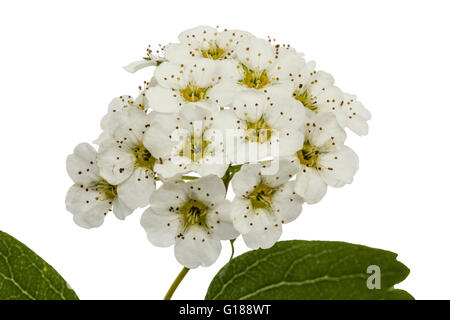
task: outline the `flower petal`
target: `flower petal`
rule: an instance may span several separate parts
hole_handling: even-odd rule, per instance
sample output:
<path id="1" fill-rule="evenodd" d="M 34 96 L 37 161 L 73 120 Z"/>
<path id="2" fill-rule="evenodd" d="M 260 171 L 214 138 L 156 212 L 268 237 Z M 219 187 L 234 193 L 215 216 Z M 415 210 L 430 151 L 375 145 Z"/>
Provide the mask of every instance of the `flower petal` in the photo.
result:
<path id="1" fill-rule="evenodd" d="M 113 200 L 113 212 L 116 217 L 121 220 L 123 220 L 133 212 L 133 209 L 127 206 L 125 202 L 119 197 L 115 197 L 117 198 Z"/>
<path id="2" fill-rule="evenodd" d="M 302 91 L 306 89 L 311 82 L 310 79 L 314 73 L 315 66 L 315 62 L 313 61 L 307 61 L 303 66 L 298 72 L 296 75 L 294 72 L 293 78 L 295 85 L 296 89 L 300 89 Z"/>
<path id="3" fill-rule="evenodd" d="M 287 98 L 292 98 L 292 94 L 295 90 L 295 86 L 293 82 L 284 80 L 283 81 L 279 81 L 273 82 L 265 87 L 261 90 L 271 99 L 277 96 Z"/>
<path id="4" fill-rule="evenodd" d="M 260 248 L 265 249 L 272 247 L 276 243 L 280 237 L 282 232 L 282 226 L 279 217 L 271 213 L 269 214 L 260 213 L 254 217 L 254 221 L 250 231 L 242 236 L 247 246 L 252 249 L 256 249 Z"/>
<path id="5" fill-rule="evenodd" d="M 231 81 L 236 84 L 242 77 L 242 73 L 241 69 L 242 69 L 239 65 L 237 61 L 229 59 L 225 59 L 223 60 L 217 60 L 215 61 L 216 67 L 216 71 L 219 76 L 218 79 L 221 80 Z"/>
<path id="6" fill-rule="evenodd" d="M 221 240 L 229 240 L 234 239 L 239 236 L 239 232 L 234 228 L 233 222 L 231 216 L 231 202 L 226 199 L 216 204 L 212 209 L 211 207 L 208 217 L 207 223 L 213 234 L 213 236 L 218 238 Z"/>
<path id="7" fill-rule="evenodd" d="M 271 161 L 270 165 L 275 165 L 278 169 L 276 173 L 269 175 L 263 175 L 262 180 L 273 188 L 277 188 L 286 183 L 297 173 L 298 169 L 297 165 L 293 163 L 287 159 L 278 159 Z"/>
<path id="8" fill-rule="evenodd" d="M 295 188 L 295 192 L 305 200 L 309 204 L 314 204 L 318 202 L 325 196 L 327 189 L 327 185 L 320 175 L 318 173 L 316 169 L 305 167 L 307 166 L 302 166 L 302 167 L 298 174 L 297 173 Z"/>
<path id="9" fill-rule="evenodd" d="M 300 102 L 288 96 L 272 95 L 270 98 L 271 105 L 264 110 L 264 118 L 265 120 L 271 128 L 283 129 L 284 128 L 292 128 L 298 130 L 302 128 L 305 122 L 305 110 Z"/>
<path id="10" fill-rule="evenodd" d="M 133 103 L 133 106 L 144 111 L 147 111 L 149 108 L 148 100 L 146 94 L 147 96 L 147 90 L 145 89 L 143 90 L 142 90 L 136 98 Z M 155 86 L 158 84 L 157 83 L 153 76 L 152 79 L 149 84 L 146 85 L 149 87 Z M 152 82 L 153 80 L 153 84 Z"/>
<path id="11" fill-rule="evenodd" d="M 209 100 L 213 103 L 216 103 L 218 106 L 223 108 L 231 105 L 233 100 L 239 89 L 239 87 L 234 81 L 228 80 L 226 81 L 224 80 L 215 85 L 210 89 L 208 91 Z"/>
<path id="12" fill-rule="evenodd" d="M 313 145 L 324 148 L 329 148 L 334 149 L 342 146 L 346 138 L 346 134 L 342 127 L 337 123 L 336 119 L 333 114 L 327 113 L 315 115 L 306 120 L 306 134 L 307 138 Z"/>
<path id="13" fill-rule="evenodd" d="M 239 60 L 243 63 L 249 68 L 253 70 L 265 70 L 270 66 L 271 62 L 274 63 L 275 58 L 274 49 L 272 45 L 268 42 L 262 39 L 248 37 L 239 43 L 239 44 L 236 48 L 236 53 Z"/>
<path id="14" fill-rule="evenodd" d="M 356 96 L 345 93 L 344 92 L 342 109 L 346 116 L 344 124 L 351 130 L 357 134 L 361 136 L 368 134 L 368 126 L 367 121 L 371 119 L 371 115 L 369 111 L 357 100 Z"/>
<path id="15" fill-rule="evenodd" d="M 214 122 L 214 128 L 211 130 L 219 130 L 223 136 L 223 140 L 226 141 L 227 136 L 227 131 L 231 131 L 229 133 L 232 137 L 232 132 L 233 132 L 239 128 L 240 128 L 240 124 L 242 124 L 242 122 L 232 110 L 226 109 L 224 110 L 220 110 L 215 116 L 215 117 L 217 121 Z"/>
<path id="16" fill-rule="evenodd" d="M 294 221 L 298 217 L 302 210 L 303 199 L 295 192 L 295 181 L 290 181 L 281 188 L 274 194 L 273 201 L 273 208 L 274 214 L 278 215 L 282 223 L 288 223 Z"/>
<path id="17" fill-rule="evenodd" d="M 154 76 L 157 81 L 159 85 L 167 89 L 180 89 L 184 87 L 185 83 L 183 79 L 182 70 L 183 68 L 179 65 L 174 63 L 168 62 L 164 62 L 159 66 L 155 69 Z"/>
<path id="18" fill-rule="evenodd" d="M 277 81 L 289 79 L 293 77 L 294 75 L 299 73 L 305 65 L 305 61 L 302 55 L 295 52 L 287 52 L 287 53 L 275 59 L 273 65 L 272 63 L 270 67 L 268 72 L 270 78 Z"/>
<path id="19" fill-rule="evenodd" d="M 223 49 L 227 48 L 227 51 L 232 51 L 229 53 L 232 53 L 237 45 L 246 38 L 248 37 L 252 37 L 252 36 L 249 32 L 241 30 L 225 30 L 227 31 L 220 32 L 215 40 L 217 45 L 221 48 Z"/>
<path id="20" fill-rule="evenodd" d="M 181 43 L 171 43 L 165 46 L 165 56 L 168 60 L 168 61 L 172 63 L 183 64 L 187 62 L 189 62 L 196 56 L 196 52 L 192 48 L 185 44 Z"/>
<path id="21" fill-rule="evenodd" d="M 150 203 L 153 210 L 156 214 L 161 215 L 165 215 L 170 216 L 176 212 L 176 208 L 181 206 L 188 198 L 188 189 L 185 182 L 180 181 L 170 181 L 164 183 L 160 188 L 153 192 L 150 198 Z"/>
<path id="22" fill-rule="evenodd" d="M 255 216 L 252 210 L 250 201 L 241 197 L 236 196 L 233 200 L 231 206 L 231 211 L 230 215 L 233 223 L 234 228 L 241 234 L 245 234 L 251 231 L 252 227 L 254 224 L 254 220 Z"/>
<path id="23" fill-rule="evenodd" d="M 186 30 L 180 33 L 178 37 L 179 41 L 182 43 L 190 45 L 195 48 L 203 47 L 202 43 L 203 44 L 207 45 L 217 37 L 218 31 L 214 28 L 206 25 L 202 25 L 197 27 Z"/>
<path id="24" fill-rule="evenodd" d="M 114 122 L 111 121 L 111 116 L 118 112 L 121 112 L 130 108 L 133 107 L 134 101 L 133 102 L 133 97 L 129 95 L 124 95 L 115 98 L 109 103 L 108 107 L 108 111 L 106 115 L 102 118 L 101 123 L 101 127 L 104 131 L 108 129 L 110 124 Z"/>
<path id="25" fill-rule="evenodd" d="M 148 101 L 150 108 L 155 111 L 163 113 L 174 113 L 179 111 L 184 102 L 180 95 L 178 91 L 174 91 L 170 89 L 160 86 L 156 86 L 148 89 L 147 93 Z"/>
<path id="26" fill-rule="evenodd" d="M 279 132 L 279 138 L 278 153 L 271 153 L 276 156 L 281 156 L 281 157 L 290 155 L 301 149 L 304 141 L 304 137 L 303 133 L 298 130 L 292 129 L 284 129 Z M 278 136 L 274 135 L 272 141 Z M 271 143 L 275 146 L 276 142 Z"/>
<path id="27" fill-rule="evenodd" d="M 245 195 L 253 190 L 259 183 L 261 179 L 260 174 L 261 168 L 261 164 L 246 164 L 241 167 L 240 171 L 235 174 L 231 182 L 233 190 L 237 197 Z"/>
<path id="28" fill-rule="evenodd" d="M 133 62 L 123 67 L 126 71 L 130 73 L 134 73 L 144 68 L 151 66 L 155 66 L 157 62 L 156 60 L 147 60 L 143 59 L 145 60 L 141 60 Z"/>
<path id="29" fill-rule="evenodd" d="M 120 96 L 115 98 L 109 103 L 108 108 L 108 112 L 111 113 L 120 112 L 127 109 L 131 108 L 134 104 L 133 97 L 129 95 L 122 95 Z"/>
<path id="30" fill-rule="evenodd" d="M 107 131 L 113 140 L 114 140 L 121 144 L 127 144 L 133 146 L 140 146 L 145 132 L 150 125 L 150 117 L 146 113 L 146 112 L 138 108 L 132 107 L 121 112 L 112 114 L 110 117 L 110 121 L 108 125 Z"/>
<path id="31" fill-rule="evenodd" d="M 144 207 L 149 204 L 150 196 L 155 189 L 155 182 L 153 172 L 144 168 L 136 168 L 130 177 L 119 185 L 118 185 L 117 189 L 118 197 L 125 203 L 127 207 L 134 209 L 140 207 Z"/>
<path id="32" fill-rule="evenodd" d="M 217 203 L 221 203 L 225 199 L 226 191 L 223 181 L 218 176 L 214 175 L 210 175 L 198 179 L 187 182 L 186 185 L 189 192 L 189 198 L 199 200 L 208 205 L 214 207 Z"/>
<path id="33" fill-rule="evenodd" d="M 335 116 L 338 121 L 343 121 L 345 117 L 342 107 L 342 91 L 335 86 L 325 86 L 321 88 L 320 92 L 316 93 L 315 98 L 317 110 L 318 114 L 325 113 L 331 113 Z"/>
<path id="34" fill-rule="evenodd" d="M 120 148 L 123 146 L 119 145 L 106 148 L 99 153 L 97 157 L 98 164 L 100 171 L 100 175 L 109 183 L 113 185 L 117 185 L 121 183 L 127 179 L 133 173 L 135 164 L 135 158 L 134 154 L 125 148 Z"/>
<path id="35" fill-rule="evenodd" d="M 197 173 L 203 177 L 210 175 L 215 175 L 221 177 L 224 175 L 229 165 L 228 163 L 224 163 L 223 159 L 219 157 L 215 158 L 209 157 L 211 158 L 204 158 L 200 161 L 196 162 L 192 162 L 188 167 L 189 171 L 193 171 Z"/>
<path id="36" fill-rule="evenodd" d="M 188 164 L 181 163 L 177 163 L 175 160 L 171 159 L 166 159 L 161 163 L 159 162 L 155 163 L 154 170 L 156 172 L 160 175 L 161 175 L 163 179 L 170 179 L 178 175 L 182 174 L 189 173 L 191 170 L 188 165 Z"/>
<path id="37" fill-rule="evenodd" d="M 321 174 L 322 177 L 328 185 L 335 187 L 340 187 L 344 184 L 348 184 L 353 181 L 353 177 L 356 173 L 358 169 L 359 165 L 358 157 L 353 150 L 346 146 L 342 146 L 338 151 L 334 152 L 327 153 L 320 156 L 319 162 L 322 167 Z"/>
<path id="38" fill-rule="evenodd" d="M 186 64 L 186 66 L 184 69 L 184 78 L 187 83 L 193 83 L 201 88 L 206 88 L 210 86 L 217 81 L 216 68 L 214 61 L 207 59 L 200 59 L 200 60 Z"/>
<path id="39" fill-rule="evenodd" d="M 89 186 L 101 179 L 99 176 L 99 171 L 96 162 L 97 153 L 93 147 L 86 143 L 81 143 L 74 148 L 74 153 L 68 156 L 66 161 L 66 165 L 67 171 L 72 180 L 76 183 L 83 184 Z"/>
<path id="40" fill-rule="evenodd" d="M 143 214 L 141 218 L 141 225 L 146 231 L 148 240 L 156 246 L 161 247 L 168 247 L 174 244 L 176 237 L 179 232 L 181 227 L 179 217 L 178 219 L 178 214 L 161 215 L 154 212 L 152 208 L 148 208 Z"/>
<path id="41" fill-rule="evenodd" d="M 262 116 L 264 111 L 270 107 L 268 102 L 264 94 L 254 91 L 246 90 L 237 94 L 233 101 L 232 108 L 236 114 L 240 119 L 245 120 L 249 122 L 257 122 Z"/>
<path id="42" fill-rule="evenodd" d="M 150 127 L 146 131 L 143 138 L 143 143 L 145 147 L 149 150 L 154 157 L 164 159 L 172 156 L 174 148 L 177 146 L 177 141 L 171 138 L 178 136 L 175 133 L 177 129 L 181 125 L 179 120 L 176 120 L 180 117 L 176 114 L 158 114 L 153 117 Z"/>
<path id="43" fill-rule="evenodd" d="M 176 241 L 174 250 L 176 258 L 181 264 L 190 269 L 200 266 L 206 267 L 211 265 L 216 261 L 220 254 L 221 248 L 220 240 L 218 240 L 209 235 L 205 229 L 197 226 L 192 226 L 181 236 Z"/>
<path id="44" fill-rule="evenodd" d="M 312 95 L 316 96 L 317 95 L 325 88 L 332 86 L 333 86 L 334 82 L 334 79 L 331 74 L 328 73 L 323 71 L 313 71 L 308 84 L 308 89 Z"/>
<path id="45" fill-rule="evenodd" d="M 66 204 L 66 209 L 73 214 L 75 223 L 84 228 L 93 228 L 101 226 L 103 223 L 105 215 L 107 214 L 111 207 L 111 203 L 106 200 L 101 200 L 102 196 L 99 192 L 92 188 L 88 188 L 84 186 L 74 185 L 68 191 L 65 202 Z"/>
<path id="46" fill-rule="evenodd" d="M 278 146 L 279 149 L 274 151 L 278 151 L 278 156 L 287 156 L 293 154 L 303 146 L 304 136 L 301 130 L 303 127 L 305 120 L 305 111 L 301 103 L 290 97 L 285 97 L 273 96 L 271 107 L 266 108 L 264 115 L 264 119 L 272 130 L 271 138 L 271 142 L 274 147 Z"/>
<path id="47" fill-rule="evenodd" d="M 211 128 L 214 118 L 215 114 L 211 109 L 197 104 L 191 103 L 187 104 L 180 110 L 179 115 L 181 122 L 177 125 L 181 125 L 191 133 L 194 133 L 194 131 L 203 131 L 204 129 Z"/>

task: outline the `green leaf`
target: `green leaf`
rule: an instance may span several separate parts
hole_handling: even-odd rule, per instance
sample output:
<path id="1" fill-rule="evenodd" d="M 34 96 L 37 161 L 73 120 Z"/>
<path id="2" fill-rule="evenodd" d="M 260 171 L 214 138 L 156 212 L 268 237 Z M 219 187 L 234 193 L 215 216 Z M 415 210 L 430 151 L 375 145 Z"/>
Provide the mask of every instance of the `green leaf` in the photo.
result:
<path id="1" fill-rule="evenodd" d="M 259 249 L 248 252 L 232 260 L 220 270 L 211 283 L 205 299 L 210 300 L 274 300 L 281 299 L 292 300 L 315 299 L 414 299 L 410 294 L 403 290 L 393 289 L 394 285 L 404 280 L 409 275 L 409 269 L 400 262 L 396 260 L 397 254 L 388 251 L 342 242 L 314 241 L 305 241 L 295 240 L 279 242 L 271 248 L 265 250 Z M 368 267 L 374 265 L 380 268 L 379 279 L 380 289 L 369 289 L 367 283 L 373 272 L 368 272 Z M 373 276 L 369 282 L 373 284 Z"/>
<path id="2" fill-rule="evenodd" d="M 74 291 L 70 288 L 66 282 L 54 269 L 31 250 L 19 241 L 7 234 L 0 231 L 0 300 L 79 300 Z"/>

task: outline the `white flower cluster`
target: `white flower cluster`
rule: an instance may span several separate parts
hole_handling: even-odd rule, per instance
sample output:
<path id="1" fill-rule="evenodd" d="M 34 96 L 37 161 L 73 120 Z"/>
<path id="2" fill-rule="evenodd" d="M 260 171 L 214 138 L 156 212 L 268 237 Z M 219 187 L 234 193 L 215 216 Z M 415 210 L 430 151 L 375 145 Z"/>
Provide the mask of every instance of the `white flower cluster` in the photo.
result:
<path id="1" fill-rule="evenodd" d="M 221 252 L 221 240 L 231 240 L 241 235 L 249 248 L 270 248 L 280 238 L 283 224 L 291 222 L 299 216 L 303 203 L 315 204 L 324 197 L 328 187 L 341 187 L 351 182 L 358 168 L 358 157 L 345 143 L 347 128 L 359 135 L 367 135 L 370 114 L 354 96 L 341 91 L 330 74 L 315 70 L 315 63 L 304 59 L 303 55 L 291 47 L 260 39 L 247 32 L 236 30 L 219 31 L 213 27 L 202 26 L 181 32 L 178 43 L 171 43 L 155 54 L 149 49 L 147 57 L 125 67 L 130 73 L 149 66 L 155 66 L 154 75 L 136 98 L 126 95 L 113 99 L 101 123 L 102 133 L 96 141 L 98 151 L 88 144 L 79 144 L 67 159 L 67 170 L 74 183 L 67 194 L 66 205 L 78 225 L 86 228 L 99 227 L 111 210 L 121 220 L 137 209 L 149 206 L 142 215 L 141 223 L 151 243 L 163 247 L 174 246 L 175 256 L 180 263 L 189 268 L 208 266 L 215 262 Z M 233 201 L 225 199 L 230 181 L 234 195 Z"/>

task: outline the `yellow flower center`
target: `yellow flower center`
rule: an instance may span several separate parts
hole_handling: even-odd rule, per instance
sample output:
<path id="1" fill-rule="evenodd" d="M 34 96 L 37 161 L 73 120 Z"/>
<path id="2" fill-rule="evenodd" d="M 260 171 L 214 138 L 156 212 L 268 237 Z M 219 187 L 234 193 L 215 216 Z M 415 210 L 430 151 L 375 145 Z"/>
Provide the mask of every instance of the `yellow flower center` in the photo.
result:
<path id="1" fill-rule="evenodd" d="M 305 166 L 313 168 L 317 168 L 318 162 L 318 158 L 320 154 L 320 152 L 319 148 L 313 145 L 307 140 L 305 140 L 304 144 L 302 149 L 297 152 L 297 156 L 301 164 L 305 165 Z"/>
<path id="2" fill-rule="evenodd" d="M 108 181 L 103 180 L 96 185 L 95 190 L 102 194 L 103 197 L 105 197 L 101 200 L 112 200 L 116 198 L 117 196 L 117 186 L 111 185 L 107 182 Z"/>
<path id="3" fill-rule="evenodd" d="M 271 137 L 271 129 L 264 120 L 265 119 L 261 118 L 256 122 L 247 122 L 246 137 L 245 135 L 246 140 L 250 141 L 251 142 L 258 142 L 263 143 L 269 141 Z"/>
<path id="4" fill-rule="evenodd" d="M 272 208 L 272 197 L 276 190 L 267 185 L 263 183 L 261 183 L 256 187 L 254 188 L 252 192 L 248 197 L 251 203 L 253 209 L 267 209 L 271 210 Z"/>
<path id="5" fill-rule="evenodd" d="M 188 158 L 193 162 L 198 160 L 202 158 L 205 154 L 206 149 L 210 143 L 211 142 L 203 139 L 203 134 L 202 134 L 198 136 L 192 135 L 188 138 L 186 143 L 184 147 L 180 152 L 179 155 Z"/>
<path id="6" fill-rule="evenodd" d="M 156 161 L 156 160 L 146 148 L 142 145 L 139 146 L 134 148 L 133 151 L 136 158 L 135 161 L 135 167 L 147 168 L 151 170 L 153 170 L 154 165 Z"/>
<path id="7" fill-rule="evenodd" d="M 244 71 L 244 78 L 238 81 L 243 85 L 247 86 L 249 88 L 260 89 L 264 87 L 270 83 L 270 80 L 267 74 L 267 70 L 252 70 L 243 64 L 241 64 L 242 67 Z"/>
<path id="8" fill-rule="evenodd" d="M 185 89 L 180 90 L 181 95 L 184 99 L 185 101 L 194 102 L 205 99 L 207 90 L 209 89 L 209 87 L 203 88 L 199 87 L 193 83 L 189 83 Z"/>
<path id="9" fill-rule="evenodd" d="M 225 56 L 226 52 L 226 51 L 221 48 L 215 43 L 213 45 L 212 43 L 208 49 L 203 49 L 201 52 L 203 57 L 215 60 L 217 60 L 221 59 Z"/>
<path id="10" fill-rule="evenodd" d="M 196 225 L 202 226 L 207 228 L 206 217 L 207 219 L 208 207 L 200 201 L 193 199 L 191 199 L 186 202 L 180 207 L 179 212 L 181 215 L 183 220 L 184 228 L 187 228 L 191 226 Z"/>
<path id="11" fill-rule="evenodd" d="M 306 90 L 302 93 L 300 90 L 296 90 L 293 94 L 294 98 L 301 102 L 302 103 L 304 107 L 309 109 L 317 114 L 318 113 L 318 109 L 316 105 L 317 101 L 312 97 L 310 93 Z"/>

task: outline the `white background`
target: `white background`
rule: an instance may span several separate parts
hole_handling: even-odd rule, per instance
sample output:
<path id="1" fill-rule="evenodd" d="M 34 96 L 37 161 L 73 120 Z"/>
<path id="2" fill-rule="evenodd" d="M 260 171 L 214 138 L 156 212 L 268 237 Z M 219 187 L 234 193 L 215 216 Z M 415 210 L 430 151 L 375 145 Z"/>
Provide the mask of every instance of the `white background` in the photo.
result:
<path id="1" fill-rule="evenodd" d="M 317 63 L 317 67 L 333 74 L 339 87 L 356 95 L 373 114 L 369 136 L 361 138 L 349 133 L 348 143 L 360 155 L 360 169 L 352 185 L 339 189 L 331 189 L 319 205 L 305 207 L 299 219 L 284 228 L 282 239 L 342 240 L 390 250 L 399 253 L 399 260 L 411 268 L 411 274 L 399 287 L 407 290 L 419 299 L 450 298 L 449 255 L 450 232 L 449 185 L 450 177 L 449 144 L 450 88 L 449 7 L 447 1 L 192 1 L 1 1 L 0 3 L 0 58 L 1 121 L 0 194 L 1 200 L 0 229 L 18 238 L 38 253 L 64 276 L 82 299 L 160 299 L 181 268 L 174 258 L 172 249 L 152 247 L 139 224 L 141 212 L 137 212 L 122 222 L 109 215 L 101 229 L 85 230 L 75 225 L 64 205 L 65 194 L 71 183 L 65 171 L 65 159 L 78 142 L 94 140 L 100 132 L 99 123 L 111 98 L 124 94 L 136 95 L 138 85 L 150 78 L 150 68 L 133 75 L 124 72 L 122 66 L 143 56 L 147 45 L 173 42 L 182 30 L 202 24 L 248 30 L 260 37 L 272 36 L 282 43 L 289 43 Z M 230 250 L 228 243 L 224 243 L 224 251 L 214 266 L 191 271 L 173 297 L 179 299 L 203 299 L 211 279 L 229 258 Z M 247 250 L 240 238 L 236 243 L 238 254 Z"/>

